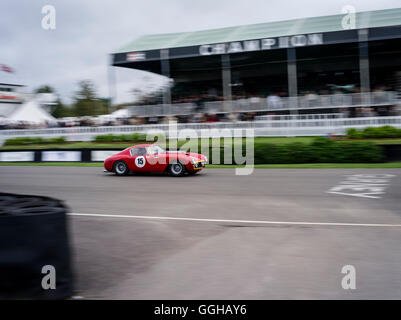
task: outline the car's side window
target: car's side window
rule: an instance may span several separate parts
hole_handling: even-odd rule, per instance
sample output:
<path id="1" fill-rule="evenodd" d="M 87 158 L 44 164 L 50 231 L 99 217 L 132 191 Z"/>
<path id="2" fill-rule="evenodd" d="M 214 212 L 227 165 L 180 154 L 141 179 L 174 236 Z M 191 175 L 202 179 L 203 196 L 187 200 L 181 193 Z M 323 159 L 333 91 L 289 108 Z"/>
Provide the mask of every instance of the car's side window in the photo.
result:
<path id="1" fill-rule="evenodd" d="M 152 155 L 154 155 L 159 154 L 163 152 L 163 149 L 158 146 L 150 146 L 148 149 L 148 153 Z"/>
<path id="2" fill-rule="evenodd" d="M 133 156 L 146 155 L 146 148 L 144 147 L 136 147 L 132 149 L 131 150 L 131 155 Z"/>

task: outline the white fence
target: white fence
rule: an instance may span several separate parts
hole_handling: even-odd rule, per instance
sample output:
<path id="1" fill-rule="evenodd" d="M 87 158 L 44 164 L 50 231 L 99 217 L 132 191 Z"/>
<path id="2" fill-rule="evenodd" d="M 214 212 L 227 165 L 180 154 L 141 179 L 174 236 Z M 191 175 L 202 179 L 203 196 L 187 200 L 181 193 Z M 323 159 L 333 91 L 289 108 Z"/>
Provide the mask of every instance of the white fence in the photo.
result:
<path id="1" fill-rule="evenodd" d="M 125 126 L 89 127 L 56 128 L 42 129 L 6 130 L 0 130 L 0 142 L 2 143 L 5 139 L 17 137 L 31 136 L 42 137 L 53 137 L 64 136 L 70 141 L 91 141 L 95 136 L 105 134 L 115 134 L 144 133 L 159 131 L 165 132 L 167 136 L 176 133 L 171 133 L 174 128 L 179 132 L 184 129 L 193 129 L 197 132 L 198 136 L 206 137 L 211 136 L 225 136 L 231 134 L 238 136 L 245 135 L 244 129 L 253 129 L 255 136 L 261 137 L 290 136 L 319 136 L 331 134 L 340 135 L 344 134 L 348 128 L 355 128 L 376 127 L 388 125 L 401 128 L 401 116 L 395 116 L 391 117 L 339 118 L 313 119 L 272 120 L 241 122 L 192 123 L 180 124 L 174 126 L 166 124 Z M 224 129 L 229 129 L 224 132 L 220 132 Z M 210 131 L 214 128 L 214 132 Z"/>

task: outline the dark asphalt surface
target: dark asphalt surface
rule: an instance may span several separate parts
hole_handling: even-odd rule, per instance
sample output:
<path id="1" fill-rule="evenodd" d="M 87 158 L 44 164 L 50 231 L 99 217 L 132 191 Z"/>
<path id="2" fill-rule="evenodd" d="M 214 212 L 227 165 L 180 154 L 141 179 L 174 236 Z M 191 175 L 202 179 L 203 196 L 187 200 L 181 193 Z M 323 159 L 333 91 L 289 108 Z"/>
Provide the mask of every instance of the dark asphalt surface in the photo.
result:
<path id="1" fill-rule="evenodd" d="M 101 172 L 102 168 L 53 167 L 0 167 L 0 190 L 6 192 L 45 195 L 65 200 L 71 212 L 113 215 L 174 217 L 229 220 L 223 222 L 153 220 L 119 217 L 70 216 L 70 221 L 77 285 L 77 294 L 86 298 L 159 299 L 373 299 L 401 299 L 401 226 L 378 227 L 366 226 L 329 226 L 309 224 L 319 222 L 401 225 L 401 169 L 256 169 L 251 176 L 236 176 L 233 169 L 208 169 L 196 176 L 177 178 L 165 176 L 136 176 L 119 177 Z M 351 174 L 394 174 L 388 181 L 388 185 L 379 199 L 373 199 L 326 193 L 332 188 L 338 185 Z M 356 270 L 356 290 L 344 290 L 341 286 L 341 267 L 352 264 Z M 304 225 L 279 224 L 273 225 L 238 223 L 230 220 L 247 220 L 309 222 Z"/>

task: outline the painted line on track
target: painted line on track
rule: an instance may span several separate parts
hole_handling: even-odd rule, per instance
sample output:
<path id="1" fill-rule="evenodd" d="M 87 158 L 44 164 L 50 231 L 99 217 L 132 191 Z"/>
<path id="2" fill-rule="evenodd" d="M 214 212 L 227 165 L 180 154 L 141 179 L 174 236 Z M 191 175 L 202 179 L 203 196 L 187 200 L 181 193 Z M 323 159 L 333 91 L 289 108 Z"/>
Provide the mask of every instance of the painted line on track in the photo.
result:
<path id="1" fill-rule="evenodd" d="M 160 220 L 167 220 L 201 222 L 231 223 L 248 224 L 271 225 L 289 225 L 312 226 L 339 226 L 362 227 L 401 227 L 401 224 L 392 224 L 370 223 L 350 223 L 328 222 L 314 222 L 280 221 L 258 220 L 241 220 L 219 219 L 197 218 L 175 217 L 151 216 L 125 215 L 100 214 L 84 213 L 68 213 L 68 215 L 73 216 L 77 216 L 107 218 L 124 218 L 137 219 Z"/>
<path id="2" fill-rule="evenodd" d="M 335 186 L 330 189 L 327 193 L 349 196 L 366 198 L 379 199 L 384 195 L 386 190 L 390 185 L 390 179 L 397 176 L 393 174 L 373 174 L 361 174 L 347 175 L 345 180 L 342 181 Z"/>

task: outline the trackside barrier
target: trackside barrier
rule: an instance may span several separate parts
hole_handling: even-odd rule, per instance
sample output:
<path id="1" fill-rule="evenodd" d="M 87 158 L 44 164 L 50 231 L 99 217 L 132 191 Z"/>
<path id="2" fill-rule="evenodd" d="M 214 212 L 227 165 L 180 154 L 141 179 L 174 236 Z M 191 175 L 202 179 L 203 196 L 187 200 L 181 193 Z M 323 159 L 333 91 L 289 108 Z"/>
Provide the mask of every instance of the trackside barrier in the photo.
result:
<path id="1" fill-rule="evenodd" d="M 107 158 L 121 151 L 121 148 L 109 148 L 107 149 L 55 149 L 23 150 L 25 151 L 17 150 L 0 150 L 0 162 L 44 162 L 102 162 Z M 383 144 L 382 146 L 384 153 L 385 161 L 401 161 L 401 144 Z M 52 154 L 52 157 L 49 157 L 48 154 Z M 74 157 L 70 155 L 74 153 Z"/>
<path id="2" fill-rule="evenodd" d="M 67 218 L 66 213 L 68 209 L 61 201 L 47 197 L 28 195 L 21 195 L 5 193 L 0 193 L 0 299 L 65 299 L 71 297 L 73 290 L 73 281 L 68 233 Z"/>
<path id="3" fill-rule="evenodd" d="M 53 149 L 23 150 L 25 151 L 17 150 L 4 150 L 0 151 L 0 162 L 44 162 L 103 162 L 107 158 L 123 150 L 116 148 L 115 149 L 111 148 L 109 149 Z"/>

